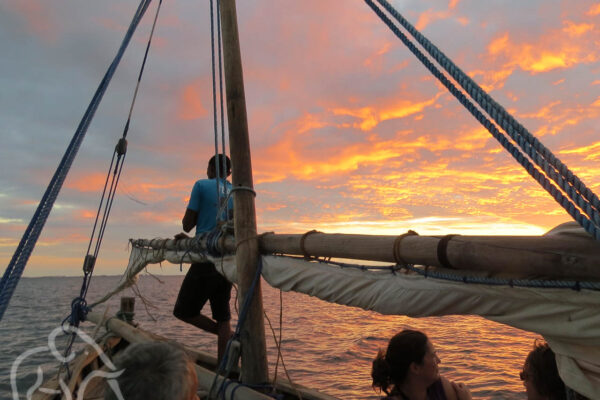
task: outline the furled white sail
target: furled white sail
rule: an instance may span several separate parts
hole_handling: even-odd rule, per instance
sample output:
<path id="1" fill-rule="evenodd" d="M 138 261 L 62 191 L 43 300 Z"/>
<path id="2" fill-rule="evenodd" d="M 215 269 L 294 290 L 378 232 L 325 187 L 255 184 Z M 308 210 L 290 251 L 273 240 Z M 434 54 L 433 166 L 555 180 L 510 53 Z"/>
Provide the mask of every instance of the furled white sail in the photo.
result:
<path id="1" fill-rule="evenodd" d="M 470 284 L 427 278 L 417 274 L 386 270 L 364 270 L 281 256 L 262 256 L 262 276 L 272 286 L 287 291 L 301 292 L 334 303 L 375 311 L 384 314 L 417 317 L 452 315 L 477 315 L 524 330 L 539 333 L 546 339 L 556 354 L 560 375 L 568 386 L 591 398 L 600 396 L 600 292 L 587 290 L 532 288 Z M 135 282 L 135 275 L 149 264 L 166 260 L 178 264 L 205 260 L 207 256 L 196 252 L 163 248 L 158 250 L 134 245 L 131 253 L 129 265 L 117 291 Z M 232 281 L 236 282 L 236 270 L 233 256 L 213 260 L 219 271 Z M 567 231 L 572 235 L 578 232 Z"/>

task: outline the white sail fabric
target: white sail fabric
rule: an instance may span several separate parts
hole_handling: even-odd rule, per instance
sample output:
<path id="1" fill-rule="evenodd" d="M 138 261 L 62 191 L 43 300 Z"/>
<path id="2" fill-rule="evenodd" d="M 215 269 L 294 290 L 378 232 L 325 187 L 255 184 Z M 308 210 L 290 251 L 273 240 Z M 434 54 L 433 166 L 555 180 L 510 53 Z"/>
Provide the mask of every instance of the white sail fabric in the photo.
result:
<path id="1" fill-rule="evenodd" d="M 283 290 L 304 293 L 334 303 L 375 311 L 383 314 L 416 317 L 452 315 L 477 315 L 524 330 L 539 333 L 545 338 L 555 352 L 560 374 L 566 384 L 589 398 L 600 398 L 600 293 L 588 290 L 526 288 L 462 283 L 423 277 L 419 275 L 387 270 L 368 271 L 280 256 L 262 256 L 262 276 L 272 286 Z M 128 268 L 119 285 L 119 290 L 135 282 L 135 276 L 150 263 L 158 263 L 166 260 L 176 264 L 202 261 L 211 258 L 201 254 L 180 250 L 152 249 L 141 247 L 133 247 Z M 212 259 L 220 272 L 233 282 L 237 281 L 234 256 L 229 256 L 222 259 Z"/>

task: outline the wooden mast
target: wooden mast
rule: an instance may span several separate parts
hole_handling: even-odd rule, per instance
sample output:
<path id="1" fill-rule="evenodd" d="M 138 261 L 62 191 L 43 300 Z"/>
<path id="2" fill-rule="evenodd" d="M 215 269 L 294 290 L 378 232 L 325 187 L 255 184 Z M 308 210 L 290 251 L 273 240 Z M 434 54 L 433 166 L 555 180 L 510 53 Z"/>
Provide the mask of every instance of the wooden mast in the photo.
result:
<path id="1" fill-rule="evenodd" d="M 253 182 L 244 87 L 235 0 L 220 0 L 220 7 L 223 42 L 228 124 L 233 172 L 232 181 L 234 188 L 244 188 L 253 189 Z M 256 224 L 254 193 L 249 190 L 239 190 L 234 193 L 234 224 L 237 247 L 236 256 L 240 311 L 251 286 L 257 270 L 259 257 Z M 257 384 L 268 382 L 268 368 L 266 350 L 261 286 L 259 279 L 255 288 L 245 323 L 241 332 L 242 356 L 242 378 L 244 383 Z"/>

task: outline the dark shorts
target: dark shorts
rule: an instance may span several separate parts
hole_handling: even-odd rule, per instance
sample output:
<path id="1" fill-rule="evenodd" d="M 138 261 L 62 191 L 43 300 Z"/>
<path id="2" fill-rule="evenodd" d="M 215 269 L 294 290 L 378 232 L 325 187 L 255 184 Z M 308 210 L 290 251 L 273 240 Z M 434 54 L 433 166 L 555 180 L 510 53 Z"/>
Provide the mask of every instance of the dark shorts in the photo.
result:
<path id="1" fill-rule="evenodd" d="M 174 315 L 181 319 L 194 317 L 198 315 L 207 301 L 210 301 L 210 305 L 212 312 L 212 317 L 215 321 L 220 322 L 229 321 L 231 317 L 230 309 L 229 305 L 232 285 L 229 281 L 216 271 L 214 264 L 210 262 L 203 263 L 195 263 L 191 265 L 182 283 L 174 309 Z"/>

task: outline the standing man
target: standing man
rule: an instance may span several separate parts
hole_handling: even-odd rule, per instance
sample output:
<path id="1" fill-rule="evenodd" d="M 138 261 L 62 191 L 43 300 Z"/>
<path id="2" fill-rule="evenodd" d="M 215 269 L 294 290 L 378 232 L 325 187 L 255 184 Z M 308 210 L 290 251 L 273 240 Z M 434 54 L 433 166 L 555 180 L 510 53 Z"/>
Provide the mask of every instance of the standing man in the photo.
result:
<path id="1" fill-rule="evenodd" d="M 215 265 L 209 261 L 199 263 L 193 263 L 187 273 L 180 289 L 173 313 L 176 318 L 218 336 L 218 360 L 222 359 L 227 343 L 232 334 L 230 323 L 231 316 L 229 305 L 232 285 L 229 281 L 216 271 Z M 209 160 L 207 171 L 207 179 L 198 180 L 194 185 L 186 211 L 182 220 L 183 230 L 188 233 L 195 225 L 197 235 L 213 230 L 216 226 L 217 214 L 221 208 L 220 203 L 225 201 L 227 194 L 231 189 L 231 185 L 226 179 L 231 173 L 231 161 L 225 154 L 218 154 Z M 211 303 L 212 319 L 200 313 L 207 300 Z M 227 209 L 233 210 L 233 202 L 230 198 Z M 220 197 L 217 192 L 217 171 L 218 177 Z M 188 236 L 184 234 L 177 234 L 176 239 Z"/>

